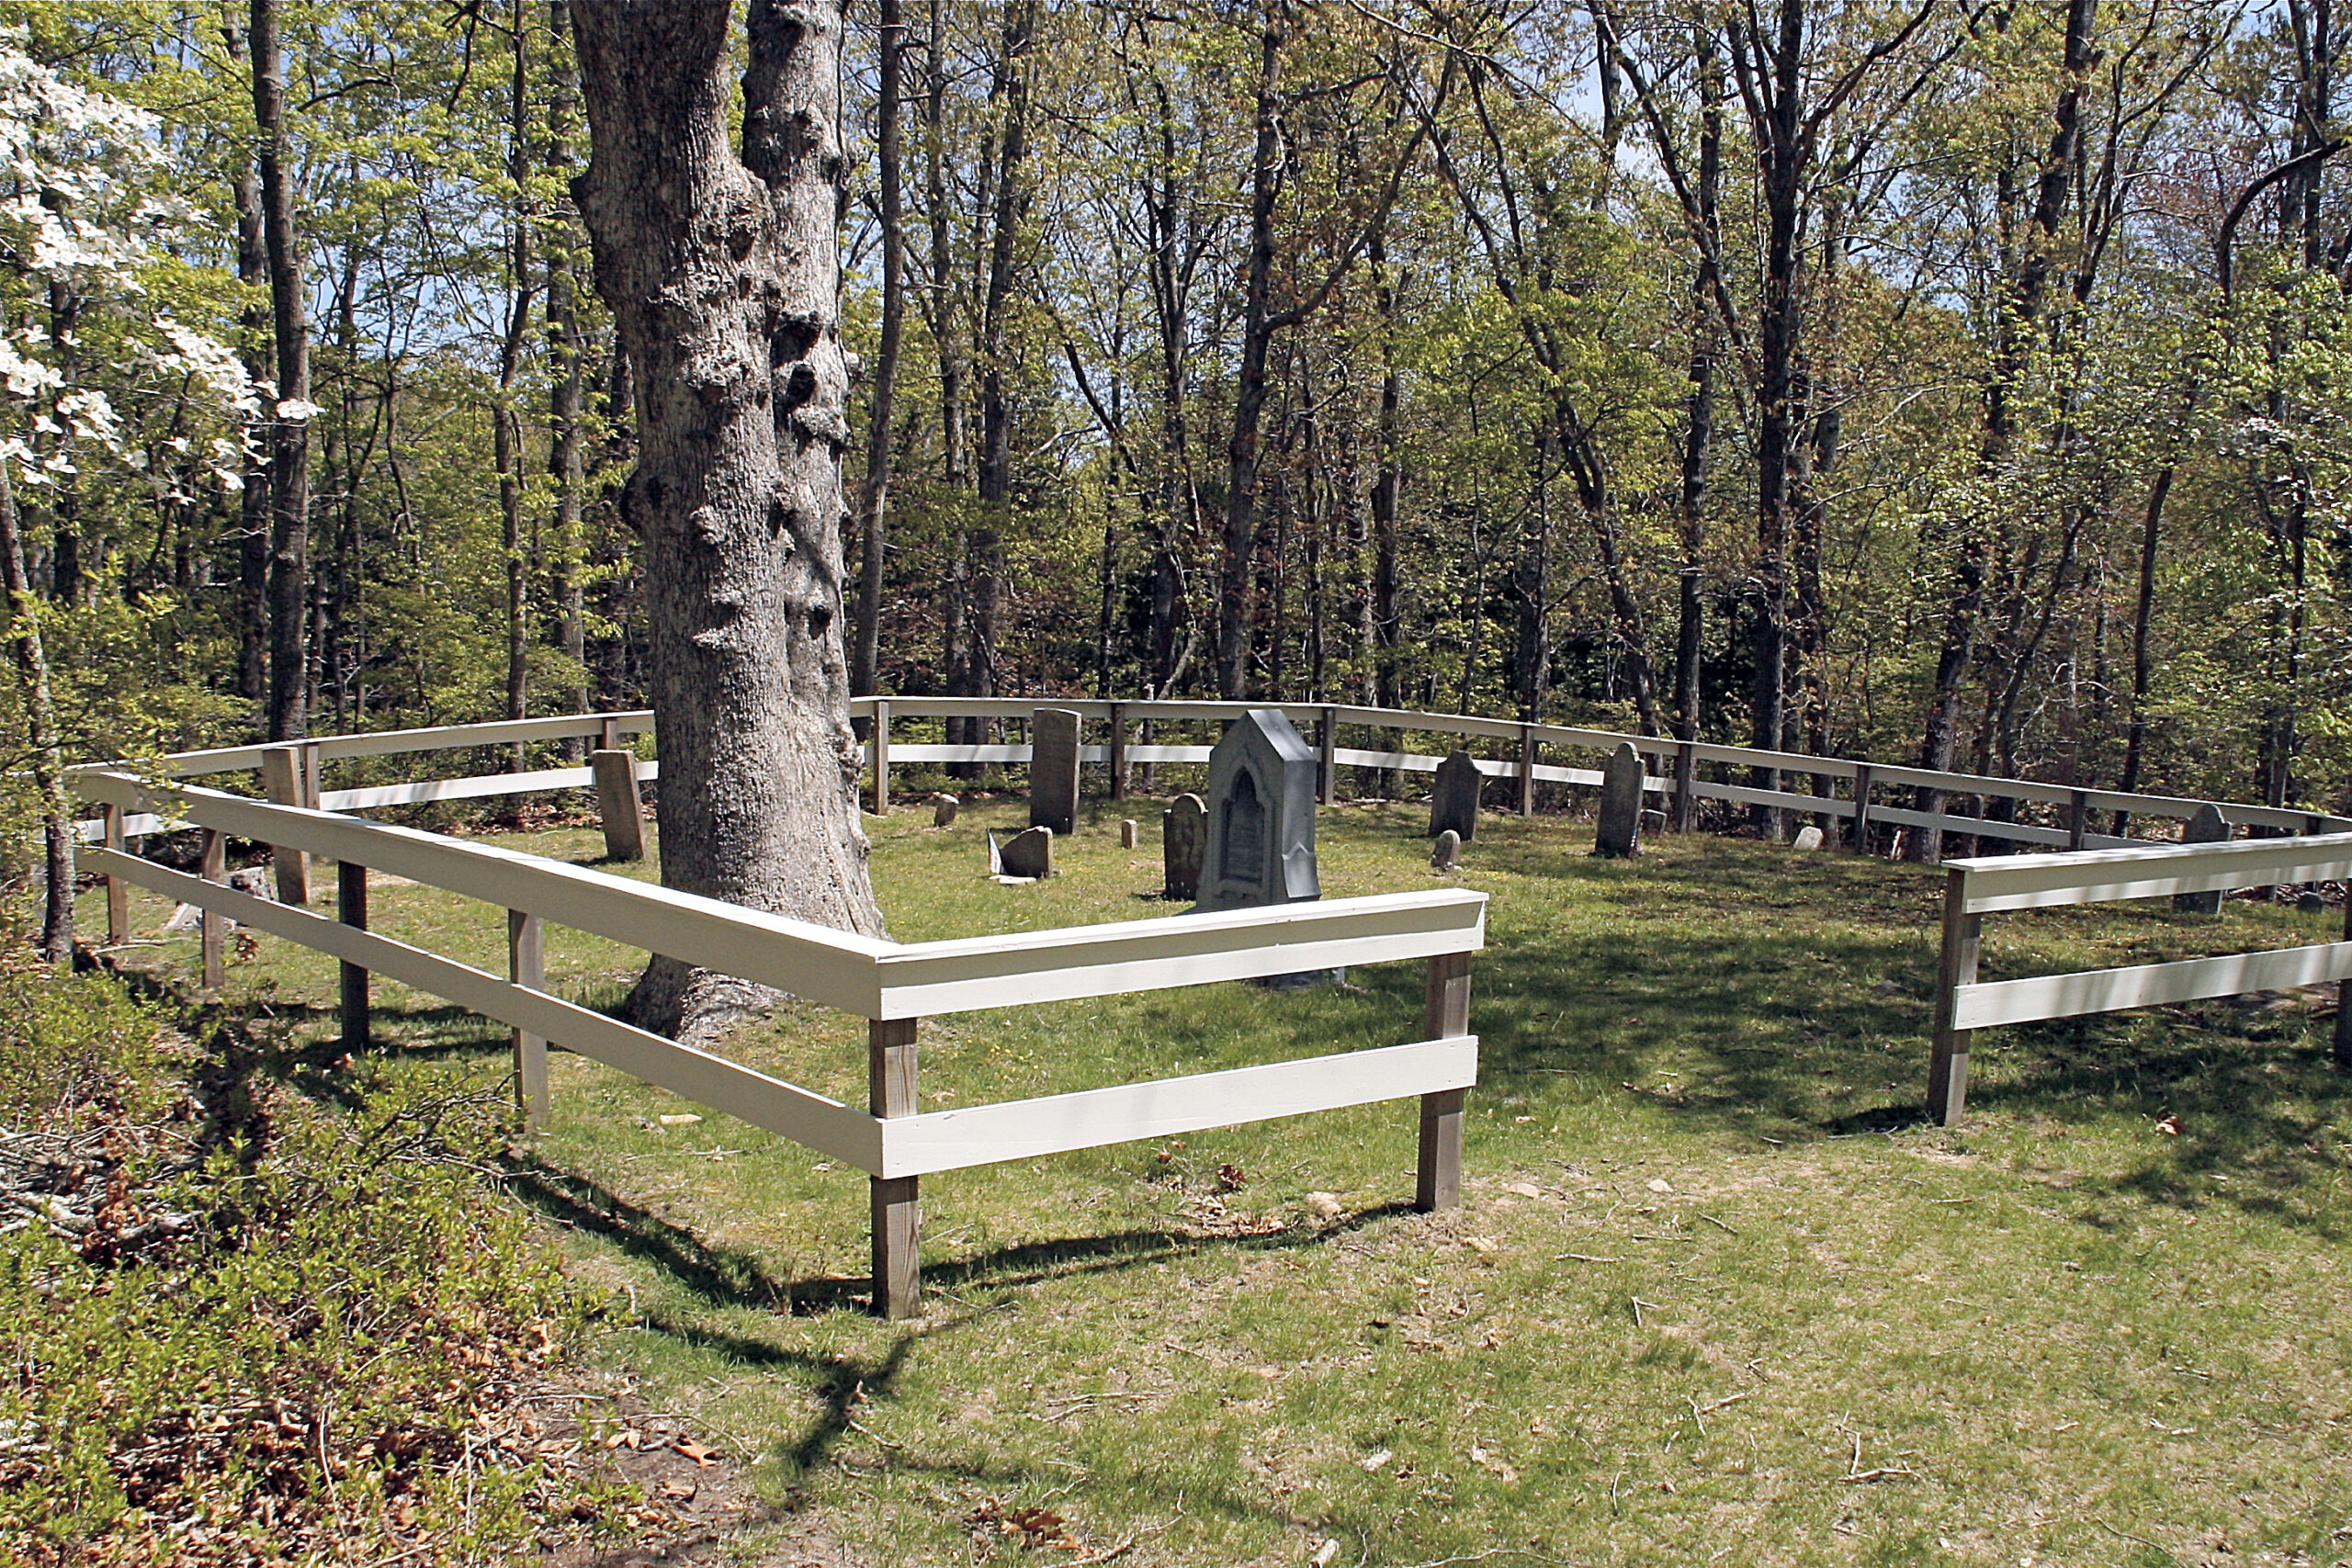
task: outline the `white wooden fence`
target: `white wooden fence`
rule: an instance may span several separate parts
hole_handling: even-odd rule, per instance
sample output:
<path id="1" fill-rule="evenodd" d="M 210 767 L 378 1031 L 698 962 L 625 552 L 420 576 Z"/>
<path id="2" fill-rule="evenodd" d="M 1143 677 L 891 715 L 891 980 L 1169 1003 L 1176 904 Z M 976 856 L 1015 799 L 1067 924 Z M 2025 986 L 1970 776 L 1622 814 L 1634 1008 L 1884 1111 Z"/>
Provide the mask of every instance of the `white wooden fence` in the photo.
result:
<path id="1" fill-rule="evenodd" d="M 2214 844 L 2146 845 L 2136 849 L 1949 861 L 1928 1089 L 1928 1115 L 1949 1126 L 1964 1111 L 1971 1036 L 1980 1029 L 2352 978 L 2352 897 L 2347 897 L 2346 941 L 2285 949 L 1991 982 L 1977 980 L 1985 913 L 2352 878 L 2352 832 Z M 2340 989 L 2333 1047 L 2337 1065 L 2352 1068 L 2352 999 Z"/>
<path id="2" fill-rule="evenodd" d="M 345 1038 L 357 1044 L 367 1038 L 368 974 L 378 972 L 512 1027 L 518 1096 L 534 1122 L 548 1109 L 547 1045 L 550 1041 L 866 1170 L 872 1183 L 876 1308 L 896 1317 L 917 1310 L 916 1206 L 921 1176 L 966 1167 L 1411 1096 L 1421 1104 L 1417 1204 L 1433 1210 L 1458 1201 L 1464 1092 L 1476 1080 L 1477 1044 L 1467 1018 L 1471 954 L 1484 944 L 1485 895 L 1445 889 L 907 945 L 862 937 L 496 847 L 360 819 L 334 810 L 268 802 L 104 770 L 83 770 L 74 782 L 82 797 L 103 807 L 102 846 L 85 853 L 83 865 L 107 878 L 110 943 L 127 941 L 127 886 L 142 886 L 201 908 L 204 984 L 220 985 L 224 926 L 232 919 L 340 959 Z M 916 1111 L 917 1021 L 925 1016 L 1416 958 L 1430 963 L 1423 1039 L 1397 1045 L 954 1111 Z M 543 988 L 544 922 L 552 921 L 789 992 L 869 1020 L 869 1105 L 865 1111 L 563 1000 Z M 511 972 L 503 977 L 368 931 L 367 878 L 371 869 L 507 908 Z M 230 835 L 273 843 L 282 862 L 314 854 L 339 862 L 337 919 L 224 886 L 222 845 Z M 192 826 L 204 833 L 203 875 L 187 875 L 129 852 L 126 832 L 139 821 Z"/>
<path id="3" fill-rule="evenodd" d="M 1518 781 L 1518 810 L 1532 812 L 1536 782 L 1598 786 L 1601 756 L 1630 742 L 1649 764 L 1645 785 L 1668 808 L 1670 826 L 1689 830 L 1700 800 L 1767 807 L 1841 825 L 1848 843 L 1861 848 L 1881 823 L 2070 852 L 2148 842 L 2095 831 L 2094 818 L 2108 813 L 2185 821 L 2208 804 L 2199 799 L 2109 791 L 1461 715 L 1347 705 L 1288 704 L 1283 711 L 1317 738 L 1324 802 L 1334 799 L 1340 766 L 1432 773 L 1444 753 L 1402 745 L 1407 737 L 1429 734 L 1512 754 L 1478 760 L 1482 773 Z M 1139 744 L 1136 726 L 1230 721 L 1259 703 L 889 697 L 856 699 L 852 712 L 868 722 L 868 803 L 887 809 L 894 765 L 1028 762 L 1027 743 L 894 742 L 893 724 L 912 719 L 1027 720 L 1041 705 L 1074 710 L 1102 739 L 1081 748 L 1081 761 L 1106 767 L 1112 796 L 1124 796 L 1132 764 L 1206 762 L 1209 744 Z M 611 750 L 627 736 L 652 732 L 652 714 L 639 710 L 325 738 L 298 747 L 302 803 L 345 810 L 588 787 L 592 770 L 583 766 L 407 782 L 368 788 L 322 791 L 322 764 L 338 760 L 585 739 Z M 2290 808 L 2218 802 L 2233 827 L 2301 834 L 2352 830 L 2352 819 Z M 261 769 L 273 747 L 249 746 L 178 753 L 161 761 L 172 776 L 190 777 Z M 1947 809 L 1960 799 L 2003 803 L 2004 817 Z M 1545 761 L 1547 753 L 1592 753 L 1593 767 Z M 1378 747 L 1340 745 L 1348 728 L 1382 742 Z M 1747 775 L 1747 782 L 1702 776 L 1707 769 Z M 639 778 L 658 777 L 658 762 L 638 762 Z"/>

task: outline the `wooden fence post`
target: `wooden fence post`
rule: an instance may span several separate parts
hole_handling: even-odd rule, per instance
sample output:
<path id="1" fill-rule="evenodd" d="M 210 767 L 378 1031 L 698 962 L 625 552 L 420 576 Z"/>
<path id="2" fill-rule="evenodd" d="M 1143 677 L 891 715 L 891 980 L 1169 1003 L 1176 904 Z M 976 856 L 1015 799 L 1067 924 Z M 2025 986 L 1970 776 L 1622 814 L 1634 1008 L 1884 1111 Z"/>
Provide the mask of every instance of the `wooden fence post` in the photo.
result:
<path id="1" fill-rule="evenodd" d="M 1537 746 L 1532 724 L 1521 724 L 1520 728 L 1518 814 L 1525 818 L 1533 815 L 1535 804 L 1535 774 Z"/>
<path id="2" fill-rule="evenodd" d="M 1982 916 L 1966 913 L 1967 872 L 1956 868 L 1948 872 L 1928 1099 L 1928 1120 L 1944 1126 L 1956 1124 L 1964 1110 L 1971 1032 L 1953 1028 L 1957 988 L 1975 983 L 1981 953 Z"/>
<path id="3" fill-rule="evenodd" d="M 607 716 L 599 718 L 599 739 L 596 749 L 605 750 L 621 750 L 621 733 L 617 718 Z"/>
<path id="4" fill-rule="evenodd" d="M 873 705 L 872 719 L 869 727 L 873 757 L 871 810 L 875 816 L 888 815 L 889 793 L 889 735 L 890 716 L 889 703 L 876 698 Z"/>
<path id="5" fill-rule="evenodd" d="M 202 986 L 217 991 L 223 984 L 223 952 L 227 919 L 214 909 L 202 909 L 199 919 Z M 204 879 L 216 883 L 226 883 L 226 834 L 208 829 L 203 832 L 200 874 Z"/>
<path id="6" fill-rule="evenodd" d="M 129 912 L 130 883 L 119 876 L 109 875 L 105 878 L 108 946 L 119 947 L 130 941 Z M 126 814 L 122 807 L 108 805 L 103 810 L 104 847 L 118 852 L 127 852 L 124 827 Z"/>
<path id="7" fill-rule="evenodd" d="M 870 1178 L 870 1201 L 873 1297 L 876 1314 L 888 1319 L 910 1318 L 920 1314 L 919 1233 L 919 1177 Z M 871 1021 L 869 1028 L 869 1111 L 877 1118 L 912 1115 L 917 1109 L 918 1020 Z"/>
<path id="8" fill-rule="evenodd" d="M 643 809 L 637 784 L 636 761 L 632 752 L 616 750 L 599 750 L 591 755 L 590 763 L 597 796 L 608 859 L 623 861 L 641 860 L 644 856 Z"/>
<path id="9" fill-rule="evenodd" d="M 263 751 L 261 773 L 266 796 L 274 804 L 300 807 L 306 804 L 300 748 L 290 744 L 267 747 Z M 310 894 L 308 856 L 300 851 L 275 844 L 272 849 L 272 862 L 279 902 L 294 905 L 308 905 Z"/>
<path id="10" fill-rule="evenodd" d="M 1337 720 L 1334 707 L 1325 706 L 1318 716 L 1317 752 L 1317 796 L 1319 804 L 1327 806 L 1335 804 L 1337 784 L 1335 761 Z"/>
<path id="11" fill-rule="evenodd" d="M 2068 822 L 2068 851 L 2079 851 L 2085 848 L 2088 818 L 2087 792 L 2079 789 L 2070 791 Z"/>
<path id="12" fill-rule="evenodd" d="M 359 1051 L 368 1048 L 369 1033 L 370 991 L 369 972 L 360 964 L 345 962 L 340 964 L 341 1039 L 345 1051 Z M 368 928 L 367 868 L 342 861 L 337 867 L 337 910 L 340 922 L 363 931 Z"/>
<path id="13" fill-rule="evenodd" d="M 547 1041 L 518 1028 L 511 1031 L 516 1103 L 524 1114 L 526 1134 L 543 1132 L 549 1106 Z M 510 908 L 508 920 L 510 978 L 515 985 L 543 990 L 545 982 L 544 923 L 539 916 Z"/>
<path id="14" fill-rule="evenodd" d="M 1111 799 L 1125 800 L 1128 791 L 1126 751 L 1126 724 L 1124 703 L 1114 702 L 1110 705 L 1108 754 Z"/>
<path id="15" fill-rule="evenodd" d="M 312 810 L 322 809 L 322 748 L 318 742 L 307 742 L 301 745 L 301 805 Z"/>
<path id="16" fill-rule="evenodd" d="M 1460 1198 L 1464 1090 L 1457 1089 L 1424 1094 L 1419 1100 L 1419 1129 L 1415 1207 L 1424 1213 L 1455 1207 Z M 1439 954 L 1429 959 L 1423 1037 L 1436 1040 L 1467 1034 L 1468 1025 L 1472 953 Z"/>
<path id="17" fill-rule="evenodd" d="M 1686 834 L 1695 830 L 1696 816 L 1695 775 L 1695 742 L 1687 739 L 1677 742 L 1675 770 L 1674 831 Z"/>
<path id="18" fill-rule="evenodd" d="M 1866 762 L 1858 764 L 1853 787 L 1855 810 L 1849 833 L 1849 847 L 1854 853 L 1868 854 L 1871 851 L 1870 797 L 1872 785 L 1872 766 Z"/>
<path id="19" fill-rule="evenodd" d="M 2336 1067 L 2352 1070 L 2352 980 L 2338 981 L 2337 1006 L 2333 1036 L 2333 1057 Z M 2352 880 L 2342 885 L 2346 900 L 2345 940 L 2352 942 Z"/>

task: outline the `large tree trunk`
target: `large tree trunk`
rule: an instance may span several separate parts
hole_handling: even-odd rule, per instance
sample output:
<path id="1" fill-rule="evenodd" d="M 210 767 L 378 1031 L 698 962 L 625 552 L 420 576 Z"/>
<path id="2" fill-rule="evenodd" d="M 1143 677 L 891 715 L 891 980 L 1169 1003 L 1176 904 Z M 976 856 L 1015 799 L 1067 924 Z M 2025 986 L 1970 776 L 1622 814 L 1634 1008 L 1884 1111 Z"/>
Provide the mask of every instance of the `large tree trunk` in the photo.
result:
<path id="1" fill-rule="evenodd" d="M 881 933 L 854 801 L 859 756 L 851 734 L 840 596 L 846 367 L 838 335 L 839 57 L 842 0 L 752 0 L 741 158 L 730 148 L 729 0 L 583 6 L 573 14 L 591 134 L 592 161 L 573 187 L 594 247 L 596 280 L 634 367 L 639 449 L 623 504 L 645 545 L 652 700 L 663 753 L 658 818 L 663 885 L 852 931 Z M 639 1023 L 704 1038 L 760 1002 L 754 987 L 657 956 L 629 998 Z"/>
<path id="2" fill-rule="evenodd" d="M 308 574 L 309 362 L 307 309 L 300 241 L 295 230 L 294 179 L 286 121 L 284 66 L 278 34 L 279 0 L 251 0 L 250 36 L 266 260 L 271 291 L 278 405 L 269 425 L 271 496 L 268 604 L 271 664 L 266 730 L 271 741 L 299 739 L 306 734 L 310 604 Z"/>
<path id="3" fill-rule="evenodd" d="M 1230 702 L 1247 695 L 1251 581 L 1255 568 L 1260 450 L 1267 383 L 1268 351 L 1274 327 L 1269 302 L 1274 257 L 1272 217 L 1281 177 L 1279 160 L 1279 81 L 1283 39 L 1279 27 L 1270 20 L 1261 34 L 1250 189 L 1250 221 L 1239 358 L 1228 452 L 1228 482 L 1224 528 L 1216 659 L 1218 696 Z"/>

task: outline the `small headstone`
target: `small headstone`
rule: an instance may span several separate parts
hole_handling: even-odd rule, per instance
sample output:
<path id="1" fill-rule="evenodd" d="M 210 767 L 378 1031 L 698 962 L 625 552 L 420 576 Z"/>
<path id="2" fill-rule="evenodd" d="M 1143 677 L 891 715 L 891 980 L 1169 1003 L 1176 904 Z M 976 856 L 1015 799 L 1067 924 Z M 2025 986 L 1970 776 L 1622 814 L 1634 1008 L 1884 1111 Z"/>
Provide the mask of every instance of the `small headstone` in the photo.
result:
<path id="1" fill-rule="evenodd" d="M 1282 709 L 1252 709 L 1230 726 L 1212 753 L 1209 767 L 1210 801 L 1197 906 L 1201 910 L 1218 910 L 1315 899 L 1320 896 L 1313 847 L 1317 775 L 1317 757 Z"/>
<path id="2" fill-rule="evenodd" d="M 1438 766 L 1431 797 L 1430 837 L 1451 830 L 1464 842 L 1474 841 L 1482 778 L 1475 761 L 1465 750 L 1451 751 Z"/>
<path id="3" fill-rule="evenodd" d="M 1053 875 L 1052 851 L 1054 836 L 1051 828 L 1033 827 L 1014 836 L 1002 846 L 1001 860 L 1002 874 L 1009 876 L 1042 879 Z"/>
<path id="4" fill-rule="evenodd" d="M 941 792 L 933 797 L 934 808 L 933 821 L 935 828 L 947 828 L 956 821 L 960 810 L 960 798 L 954 795 Z"/>
<path id="5" fill-rule="evenodd" d="M 2319 914 L 2326 911 L 2327 904 L 2324 896 L 2316 891 L 2307 889 L 2299 895 L 2297 901 L 2298 911 L 2304 914 Z"/>
<path id="6" fill-rule="evenodd" d="M 1186 794 L 1179 795 L 1163 817 L 1163 897 L 1172 900 L 1190 900 L 1197 896 L 1205 841 L 1206 806 L 1198 795 Z"/>
<path id="7" fill-rule="evenodd" d="M 1620 745 L 1604 764 L 1596 840 L 1595 854 L 1612 857 L 1630 857 L 1639 854 L 1644 772 L 1643 761 L 1630 741 Z"/>
<path id="8" fill-rule="evenodd" d="M 1071 709 L 1040 708 L 1034 711 L 1031 725 L 1030 807 L 1031 827 L 1043 827 L 1065 837 L 1073 832 L 1079 793 L 1080 715 Z"/>
<path id="9" fill-rule="evenodd" d="M 2181 841 L 2186 844 L 2225 842 L 2232 837 L 2233 829 L 2215 804 L 2205 804 L 2184 829 Z M 2177 894 L 2173 900 L 2175 909 L 2183 912 L 2218 915 L 2222 895 L 2217 890 L 2210 892 Z"/>
<path id="10" fill-rule="evenodd" d="M 1812 852 L 1821 850 L 1824 839 L 1820 827 L 1814 824 L 1806 824 L 1798 830 L 1792 842 L 1792 849 L 1796 852 Z"/>
<path id="11" fill-rule="evenodd" d="M 1662 810 L 1650 809 L 1643 812 L 1640 819 L 1641 832 L 1645 835 L 1663 835 L 1667 829 L 1667 813 Z"/>
<path id="12" fill-rule="evenodd" d="M 267 874 L 259 867 L 232 871 L 226 877 L 227 885 L 232 889 L 258 897 L 268 898 L 270 894 Z"/>
<path id="13" fill-rule="evenodd" d="M 1430 861 L 1433 869 L 1442 872 L 1452 872 L 1458 869 L 1462 841 L 1460 835 L 1450 828 L 1437 836 Z"/>
<path id="14" fill-rule="evenodd" d="M 1130 850 L 1136 848 L 1138 839 L 1138 824 L 1133 819 L 1122 819 L 1120 826 L 1120 845 L 1122 849 Z"/>

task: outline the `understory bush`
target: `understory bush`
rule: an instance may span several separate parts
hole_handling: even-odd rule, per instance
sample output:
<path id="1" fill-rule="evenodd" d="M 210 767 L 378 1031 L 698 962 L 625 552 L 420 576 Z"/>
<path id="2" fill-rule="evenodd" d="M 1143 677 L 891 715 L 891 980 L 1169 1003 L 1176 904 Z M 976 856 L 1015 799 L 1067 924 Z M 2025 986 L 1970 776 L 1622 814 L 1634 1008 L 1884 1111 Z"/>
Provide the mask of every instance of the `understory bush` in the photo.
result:
<path id="1" fill-rule="evenodd" d="M 109 976 L 65 976 L 20 962 L 0 972 L 0 1312 L 9 1359 L 0 1408 L 0 1556 L 15 1562 L 257 1563 L 363 1560 L 481 1561 L 532 1543 L 537 1524 L 582 1504 L 562 1465 L 543 1462 L 537 1423 L 515 1418 L 516 1405 L 541 1383 L 579 1316 L 553 1260 L 517 1213 L 484 1190 L 476 1156 L 496 1146 L 499 1111 L 491 1089 L 422 1092 L 356 1082 L 366 1067 L 339 1065 L 346 1105 L 319 1104 L 277 1086 L 258 1051 L 231 1037 L 198 1050 Z"/>

